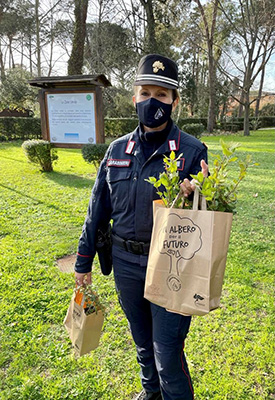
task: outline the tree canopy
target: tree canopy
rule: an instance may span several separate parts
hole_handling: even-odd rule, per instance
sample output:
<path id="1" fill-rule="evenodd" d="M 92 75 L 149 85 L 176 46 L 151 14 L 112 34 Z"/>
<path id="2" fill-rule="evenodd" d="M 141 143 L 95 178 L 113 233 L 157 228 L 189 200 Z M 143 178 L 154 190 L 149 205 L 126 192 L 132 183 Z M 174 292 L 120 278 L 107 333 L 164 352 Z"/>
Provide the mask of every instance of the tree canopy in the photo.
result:
<path id="1" fill-rule="evenodd" d="M 234 97 L 239 103 L 238 110 L 231 111 L 240 116 L 245 115 L 245 134 L 249 134 L 248 117 L 251 113 L 251 101 L 257 101 L 258 110 L 263 89 L 266 67 L 275 49 L 275 23 L 273 0 L 210 0 L 204 1 L 196 0 L 60 0 L 0 0 L 0 52 L 1 92 L 5 91 L 4 82 L 13 70 L 21 69 L 23 75 L 28 71 L 31 76 L 76 74 L 103 73 L 112 81 L 113 88 L 106 90 L 105 99 L 106 114 L 114 116 L 129 116 L 133 111 L 131 100 L 132 84 L 137 64 L 141 56 L 147 53 L 159 53 L 172 58 L 178 63 L 181 83 L 182 116 L 208 117 L 208 130 L 212 132 L 217 121 L 222 120 L 228 115 L 229 99 Z M 259 99 L 251 99 L 250 92 L 252 88 L 259 88 Z"/>

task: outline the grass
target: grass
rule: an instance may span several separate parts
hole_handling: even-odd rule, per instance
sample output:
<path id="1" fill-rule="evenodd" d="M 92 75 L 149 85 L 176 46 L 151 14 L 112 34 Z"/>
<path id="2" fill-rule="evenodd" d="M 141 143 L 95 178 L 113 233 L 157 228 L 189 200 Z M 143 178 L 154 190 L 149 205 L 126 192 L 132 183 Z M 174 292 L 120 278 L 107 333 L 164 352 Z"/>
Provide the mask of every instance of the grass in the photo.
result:
<path id="1" fill-rule="evenodd" d="M 52 173 L 42 173 L 34 166 L 28 163 L 19 144 L 1 143 L 0 148 L 0 166 L 1 170 L 0 187 L 0 246 L 1 252 L 0 273 L 1 297 L 0 318 L 0 400 L 130 400 L 141 388 L 134 346 L 125 319 L 117 301 L 112 277 L 102 277 L 96 259 L 94 268 L 93 281 L 102 299 L 109 305 L 100 345 L 94 352 L 78 359 L 74 358 L 70 342 L 62 323 L 71 297 L 74 284 L 73 274 L 64 274 L 59 271 L 55 263 L 58 258 L 75 252 L 95 176 L 94 168 L 83 161 L 80 150 L 58 149 L 59 160 Z M 274 133 L 269 130 L 252 132 L 250 138 L 238 135 L 222 137 L 226 141 L 237 141 L 241 143 L 240 156 L 250 153 L 259 166 L 251 168 L 241 187 L 237 213 L 234 217 L 221 308 L 204 317 L 194 317 L 186 345 L 186 351 L 193 380 L 197 400 L 263 400 L 272 399 L 274 395 L 274 358 L 273 354 L 274 330 L 273 283 L 274 249 L 273 211 L 274 191 Z M 209 136 L 203 138 L 212 153 L 218 151 L 219 137 Z"/>

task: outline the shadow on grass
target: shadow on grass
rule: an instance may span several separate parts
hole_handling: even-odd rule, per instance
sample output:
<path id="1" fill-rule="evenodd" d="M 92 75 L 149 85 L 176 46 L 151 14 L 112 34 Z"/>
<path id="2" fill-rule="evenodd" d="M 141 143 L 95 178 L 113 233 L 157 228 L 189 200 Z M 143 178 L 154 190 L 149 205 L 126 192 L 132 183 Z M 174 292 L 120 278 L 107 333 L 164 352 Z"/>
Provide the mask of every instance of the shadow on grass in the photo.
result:
<path id="1" fill-rule="evenodd" d="M 47 206 L 46 207 L 54 209 L 60 211 L 64 210 L 63 209 L 53 204 L 42 201 L 37 198 L 30 196 L 25 193 L 22 192 L 18 190 L 2 184 L 0 184 L 0 187 L 4 187 L 3 188 L 11 191 L 21 196 L 31 200 L 38 204 L 42 204 Z"/>
<path id="2" fill-rule="evenodd" d="M 0 158 L 4 158 L 10 160 L 22 163 L 26 163 L 26 161 L 24 160 L 20 160 L 15 158 L 3 156 L 1 154 Z"/>
<path id="3" fill-rule="evenodd" d="M 64 186 L 79 188 L 83 188 L 87 187 L 91 189 L 95 181 L 95 175 L 90 178 L 85 178 L 78 175 L 59 172 L 54 171 L 49 173 L 45 175 L 48 179 L 53 181 L 58 184 Z"/>

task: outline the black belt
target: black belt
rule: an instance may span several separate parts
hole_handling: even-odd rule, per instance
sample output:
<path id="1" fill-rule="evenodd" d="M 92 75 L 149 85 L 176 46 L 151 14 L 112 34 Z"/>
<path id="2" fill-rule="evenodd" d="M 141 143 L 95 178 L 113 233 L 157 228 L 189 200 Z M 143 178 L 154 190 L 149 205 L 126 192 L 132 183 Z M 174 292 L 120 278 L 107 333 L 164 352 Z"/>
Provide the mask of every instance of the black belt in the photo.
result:
<path id="1" fill-rule="evenodd" d="M 113 244 L 117 246 L 122 248 L 128 252 L 138 255 L 148 255 L 149 251 L 150 243 L 139 242 L 131 240 L 125 240 L 122 238 L 116 235 L 112 234 L 112 240 Z"/>

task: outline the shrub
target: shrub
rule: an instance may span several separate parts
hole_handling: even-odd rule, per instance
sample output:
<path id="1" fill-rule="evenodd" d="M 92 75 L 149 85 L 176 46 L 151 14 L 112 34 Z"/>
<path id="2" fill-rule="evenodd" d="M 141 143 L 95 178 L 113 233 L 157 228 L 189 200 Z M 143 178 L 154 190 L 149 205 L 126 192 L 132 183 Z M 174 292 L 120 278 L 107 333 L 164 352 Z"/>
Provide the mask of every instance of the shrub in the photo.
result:
<path id="1" fill-rule="evenodd" d="M 270 127 L 274 127 L 275 125 L 275 116 L 261 116 L 257 118 L 255 117 L 251 117 L 249 118 L 250 124 L 250 128 L 253 129 L 263 128 Z M 245 118 L 242 117 L 238 118 L 232 118 L 228 121 L 224 122 L 221 122 L 219 125 L 220 128 L 229 131 L 236 132 L 239 130 L 243 130 L 244 123 L 244 119 Z"/>
<path id="2" fill-rule="evenodd" d="M 138 126 L 138 119 L 136 118 L 106 118 L 104 119 L 105 127 L 105 135 L 108 137 L 118 137 L 131 132 Z"/>
<path id="3" fill-rule="evenodd" d="M 200 137 L 202 133 L 205 129 L 203 124 L 199 123 L 189 123 L 191 124 L 186 124 L 181 127 L 182 130 L 187 133 L 198 138 Z"/>
<path id="4" fill-rule="evenodd" d="M 270 103 L 268 103 L 264 105 L 259 111 L 259 115 L 262 116 L 266 116 L 268 117 L 274 115 L 275 111 L 275 107 L 274 104 Z"/>
<path id="5" fill-rule="evenodd" d="M 222 129 L 226 131 L 235 132 L 239 132 L 237 131 L 242 130 L 243 126 L 243 121 L 241 122 L 233 121 L 231 122 L 223 122 L 218 125 L 218 128 Z"/>
<path id="6" fill-rule="evenodd" d="M 102 160 L 103 159 L 108 147 L 108 145 L 104 143 L 105 144 L 87 144 L 82 147 L 82 155 L 85 161 L 94 165 L 97 170 Z"/>
<path id="7" fill-rule="evenodd" d="M 23 150 L 27 157 L 30 162 L 41 166 L 42 171 L 49 172 L 53 171 L 53 165 L 52 167 L 53 162 L 57 160 L 58 158 L 56 151 L 51 143 L 47 141 L 43 140 L 26 140 L 22 145 Z"/>
<path id="8" fill-rule="evenodd" d="M 137 118 L 104 118 L 105 130 L 105 135 L 108 137 L 118 137 L 133 131 L 137 127 L 139 122 Z M 207 124 L 207 118 L 180 118 L 177 123 L 178 126 L 181 126 L 189 124 L 202 124 L 206 130 Z"/>
<path id="9" fill-rule="evenodd" d="M 257 118 L 251 118 L 250 121 L 253 121 L 253 119 L 256 119 L 258 122 L 260 128 L 273 127 L 275 126 L 275 116 L 261 116 Z"/>
<path id="10" fill-rule="evenodd" d="M 37 139 L 41 139 L 41 125 L 40 118 L 24 117 L 0 117 L 0 133 L 6 137 L 6 140 L 20 140 Z M 2 141 L 1 137 L 0 141 Z"/>
<path id="11" fill-rule="evenodd" d="M 191 124 L 202 124 L 204 127 L 204 129 L 207 129 L 207 118 L 199 118 L 191 117 L 189 118 L 179 118 L 177 125 L 180 126 Z"/>

